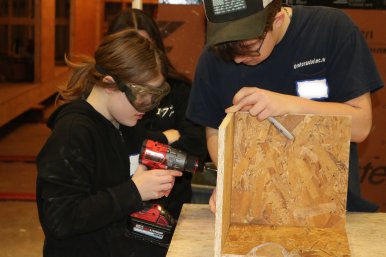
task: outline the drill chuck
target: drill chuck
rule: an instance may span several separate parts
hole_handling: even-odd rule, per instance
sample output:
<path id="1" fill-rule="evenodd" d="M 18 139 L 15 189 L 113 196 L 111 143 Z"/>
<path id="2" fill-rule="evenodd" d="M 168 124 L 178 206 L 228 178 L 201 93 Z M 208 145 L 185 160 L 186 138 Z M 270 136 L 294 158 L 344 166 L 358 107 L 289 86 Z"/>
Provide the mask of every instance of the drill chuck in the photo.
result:
<path id="1" fill-rule="evenodd" d="M 185 170 L 192 173 L 199 173 L 204 171 L 205 164 L 204 161 L 200 160 L 199 158 L 188 155 L 186 159 L 186 163 Z"/>

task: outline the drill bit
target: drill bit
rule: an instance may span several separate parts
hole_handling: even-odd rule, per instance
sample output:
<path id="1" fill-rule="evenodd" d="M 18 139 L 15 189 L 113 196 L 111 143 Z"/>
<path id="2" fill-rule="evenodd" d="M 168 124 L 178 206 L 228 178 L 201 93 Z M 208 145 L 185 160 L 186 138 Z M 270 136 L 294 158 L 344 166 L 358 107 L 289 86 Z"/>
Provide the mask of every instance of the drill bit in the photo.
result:
<path id="1" fill-rule="evenodd" d="M 208 167 L 210 166 L 205 165 L 204 170 L 205 171 L 209 171 L 216 172 L 218 171 L 214 168 Z"/>

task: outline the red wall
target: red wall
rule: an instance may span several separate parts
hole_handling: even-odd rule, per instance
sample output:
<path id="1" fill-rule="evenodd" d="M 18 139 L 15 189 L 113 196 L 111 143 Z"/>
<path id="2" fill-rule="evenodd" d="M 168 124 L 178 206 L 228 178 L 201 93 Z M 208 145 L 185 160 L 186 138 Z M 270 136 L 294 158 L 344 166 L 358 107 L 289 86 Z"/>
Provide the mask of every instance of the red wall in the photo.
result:
<path id="1" fill-rule="evenodd" d="M 101 40 L 102 23 L 100 19 L 103 19 L 103 14 L 101 9 L 102 5 L 100 0 L 71 0 L 70 27 L 70 53 L 77 55 L 87 55 L 93 57 L 94 53 L 98 46 Z M 80 59 L 75 58 L 76 61 Z"/>
<path id="2" fill-rule="evenodd" d="M 165 47 L 171 51 L 167 55 L 176 69 L 193 79 L 197 62 L 205 44 L 205 21 L 206 19 L 203 5 L 183 5 L 159 4 L 158 13 L 158 22 L 161 33 L 165 35 L 164 42 Z"/>
<path id="3" fill-rule="evenodd" d="M 361 168 L 361 182 L 362 196 L 367 199 L 380 205 L 380 211 L 386 212 L 386 89 L 382 89 L 372 95 L 373 115 L 373 123 L 372 130 L 368 138 L 363 143 L 358 144 L 359 154 L 359 160 Z M 362 32 L 370 48 L 384 83 L 386 82 L 386 10 L 365 10 L 343 9 L 353 20 Z"/>

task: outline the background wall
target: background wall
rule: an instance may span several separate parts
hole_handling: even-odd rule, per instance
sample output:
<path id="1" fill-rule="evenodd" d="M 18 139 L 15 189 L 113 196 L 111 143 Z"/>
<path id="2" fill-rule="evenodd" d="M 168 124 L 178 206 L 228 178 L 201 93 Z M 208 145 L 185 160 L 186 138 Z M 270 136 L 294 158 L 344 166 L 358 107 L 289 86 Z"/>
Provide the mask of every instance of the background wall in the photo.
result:
<path id="1" fill-rule="evenodd" d="M 372 95 L 373 115 L 373 124 L 371 132 L 368 138 L 363 143 L 358 144 L 361 179 L 361 187 L 363 197 L 380 205 L 380 211 L 386 212 L 386 89 L 382 89 Z M 358 26 L 366 40 L 372 52 L 375 61 L 384 83 L 386 83 L 386 28 L 385 24 L 386 16 L 386 10 L 370 10 L 344 9 L 343 11 L 349 15 Z"/>
<path id="2" fill-rule="evenodd" d="M 203 5 L 181 5 L 159 4 L 158 15 L 158 24 L 164 39 L 164 43 L 170 59 L 175 68 L 186 75 L 193 80 L 195 68 L 202 50 L 205 45 L 205 21 L 206 19 Z"/>

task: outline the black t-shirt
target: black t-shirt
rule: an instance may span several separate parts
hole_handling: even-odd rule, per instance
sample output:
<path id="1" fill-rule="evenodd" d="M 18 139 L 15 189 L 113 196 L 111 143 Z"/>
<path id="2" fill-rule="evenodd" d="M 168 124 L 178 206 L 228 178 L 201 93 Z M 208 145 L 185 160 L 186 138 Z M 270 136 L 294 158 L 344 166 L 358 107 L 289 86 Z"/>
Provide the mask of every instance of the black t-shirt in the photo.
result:
<path id="1" fill-rule="evenodd" d="M 296 6 L 292 8 L 293 16 L 287 31 L 283 38 L 275 47 L 269 57 L 260 64 L 255 66 L 249 66 L 232 62 L 225 62 L 216 58 L 214 53 L 204 50 L 199 60 L 196 71 L 187 114 L 188 118 L 202 125 L 214 128 L 218 128 L 225 116 L 224 110 L 231 106 L 234 95 L 243 87 L 256 87 L 288 95 L 298 95 L 297 82 L 326 79 L 328 88 L 328 97 L 314 100 L 332 102 L 345 102 L 360 96 L 368 92 L 372 93 L 384 86 L 368 46 L 359 29 L 346 14 L 337 9 L 322 7 L 314 7 Z"/>
<path id="2" fill-rule="evenodd" d="M 343 103 L 369 92 L 373 93 L 384 86 L 382 80 L 367 44 L 359 29 L 347 15 L 338 9 L 323 7 L 316 7 L 294 6 L 292 10 L 292 19 L 283 38 L 274 48 L 270 56 L 261 63 L 255 66 L 249 66 L 232 62 L 225 62 L 217 58 L 214 53 L 205 49 L 202 53 L 197 66 L 187 113 L 188 118 L 202 125 L 214 128 L 218 128 L 225 116 L 225 109 L 231 106 L 235 94 L 243 87 L 256 87 L 283 94 L 299 96 L 318 101 Z M 360 196 L 359 169 L 357 146 L 353 142 L 350 149 L 348 210 L 357 211 L 376 210 L 375 206 L 366 203 L 356 204 L 363 200 L 351 201 L 353 194 Z"/>

